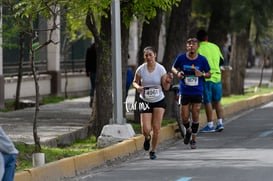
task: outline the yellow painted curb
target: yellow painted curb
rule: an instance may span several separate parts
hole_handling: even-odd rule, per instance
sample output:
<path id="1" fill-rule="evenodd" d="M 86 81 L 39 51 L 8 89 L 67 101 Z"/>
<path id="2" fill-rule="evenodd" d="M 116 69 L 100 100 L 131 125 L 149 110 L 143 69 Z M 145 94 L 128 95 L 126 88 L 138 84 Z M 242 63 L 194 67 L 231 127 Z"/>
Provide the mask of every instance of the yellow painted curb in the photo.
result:
<path id="1" fill-rule="evenodd" d="M 137 149 L 138 151 L 143 149 L 144 136 L 143 135 L 139 135 L 137 136 L 133 138 L 132 138 L 135 142 L 136 147 L 136 151 Z"/>
<path id="2" fill-rule="evenodd" d="M 30 171 L 26 170 L 25 171 L 21 171 L 16 173 L 15 176 L 14 181 L 31 181 L 32 180 Z"/>
<path id="3" fill-rule="evenodd" d="M 161 128 L 160 133 L 160 138 L 159 142 L 161 142 L 171 139 L 175 137 L 175 133 L 176 125 L 172 124 L 171 124 L 169 125 L 168 125 L 164 127 Z"/>
<path id="4" fill-rule="evenodd" d="M 75 176 L 75 168 L 74 161 L 73 157 L 71 158 L 66 158 L 59 160 L 55 162 L 49 163 L 42 166 L 32 168 L 28 170 L 26 170 L 22 172 L 16 173 L 15 180 L 16 181 L 49 181 L 58 180 L 62 178 Z"/>
<path id="5" fill-rule="evenodd" d="M 127 140 L 126 140 L 119 143 L 105 148 L 101 150 L 103 153 L 105 161 L 109 160 L 113 160 L 118 157 L 120 157 L 124 155 L 132 153 L 136 151 L 136 147 L 135 140 L 131 139 Z"/>
<path id="6" fill-rule="evenodd" d="M 75 159 L 75 166 L 76 174 L 83 172 L 91 168 L 97 167 L 98 166 L 104 163 L 105 161 L 103 154 L 100 150 L 99 150 L 92 152 L 88 153 L 80 154 L 82 155 L 75 156 L 74 161 Z"/>

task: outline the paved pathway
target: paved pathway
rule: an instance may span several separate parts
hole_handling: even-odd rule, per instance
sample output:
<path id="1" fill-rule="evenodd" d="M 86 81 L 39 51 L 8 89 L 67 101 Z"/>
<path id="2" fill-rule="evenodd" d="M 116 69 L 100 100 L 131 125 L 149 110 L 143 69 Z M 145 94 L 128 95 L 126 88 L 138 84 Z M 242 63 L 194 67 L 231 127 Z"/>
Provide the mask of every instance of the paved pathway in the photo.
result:
<path id="1" fill-rule="evenodd" d="M 38 123 L 38 134 L 41 140 L 41 142 L 47 145 L 56 146 L 57 137 L 60 144 L 68 144 L 72 141 L 77 137 L 82 137 L 86 136 L 87 132 L 87 127 L 91 110 L 89 107 L 89 97 L 85 97 L 83 98 L 68 100 L 55 104 L 49 104 L 40 106 L 40 110 L 38 114 L 37 125 Z M 13 141 L 17 141 L 26 143 L 31 144 L 33 143 L 33 136 L 32 131 L 34 112 L 34 108 L 28 108 L 20 110 L 11 112 L 4 113 L 0 113 L 0 124 Z"/>

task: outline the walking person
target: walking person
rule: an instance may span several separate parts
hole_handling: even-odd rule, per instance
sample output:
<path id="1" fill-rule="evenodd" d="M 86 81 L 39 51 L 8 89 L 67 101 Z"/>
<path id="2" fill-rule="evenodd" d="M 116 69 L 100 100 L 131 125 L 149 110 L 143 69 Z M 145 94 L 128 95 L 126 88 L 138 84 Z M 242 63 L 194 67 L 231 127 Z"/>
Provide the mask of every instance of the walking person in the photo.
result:
<path id="1" fill-rule="evenodd" d="M 130 87 L 132 84 L 134 78 L 134 74 L 132 68 L 128 67 L 127 69 L 126 76 L 126 96 L 127 98 Z"/>
<path id="2" fill-rule="evenodd" d="M 223 56 L 220 49 L 216 44 L 209 42 L 208 41 L 208 35 L 206 31 L 204 30 L 199 30 L 197 33 L 197 38 L 200 42 L 200 45 L 198 49 L 198 53 L 206 57 L 210 66 L 211 70 L 210 69 L 211 76 L 209 79 L 208 76 L 205 80 L 204 87 L 204 102 L 206 113 L 207 121 L 207 125 L 199 131 L 202 132 L 213 132 L 217 131 L 219 132 L 223 130 L 224 130 L 223 122 L 222 119 L 223 115 L 223 111 L 221 103 L 222 93 L 221 70 L 220 66 L 223 64 Z M 214 107 L 216 111 L 217 119 L 216 128 L 214 127 L 213 118 L 213 107 Z"/>
<path id="3" fill-rule="evenodd" d="M 149 155 L 152 160 L 157 158 L 155 152 L 158 144 L 161 125 L 166 106 L 165 100 L 165 96 L 163 90 L 169 90 L 173 77 L 173 73 L 167 73 L 165 68 L 160 64 L 156 60 L 157 55 L 155 49 L 151 46 L 144 48 L 144 63 L 138 67 L 135 73 L 133 84 L 133 86 L 139 94 L 140 99 L 139 106 L 140 118 L 142 130 L 142 134 L 144 135 L 145 139 L 143 147 L 144 147 L 144 150 L 149 151 Z M 151 150 L 150 147 L 150 141 L 152 141 L 151 146 Z"/>
<path id="4" fill-rule="evenodd" d="M 231 49 L 228 41 L 228 37 L 227 36 L 224 42 L 224 44 L 222 48 L 222 53 L 224 61 L 224 66 L 229 66 L 230 57 Z"/>
<path id="5" fill-rule="evenodd" d="M 86 77 L 87 75 L 90 79 L 91 86 L 90 93 L 90 106 L 91 108 L 93 103 L 94 97 L 95 87 L 96 75 L 97 57 L 95 45 L 95 43 L 94 43 L 87 49 L 86 54 L 85 63 L 86 73 Z"/>
<path id="6" fill-rule="evenodd" d="M 4 174 L 2 180 L 3 181 L 13 181 L 14 179 L 15 172 L 16 168 L 16 158 L 18 153 L 19 153 L 17 149 L 15 147 L 13 143 L 10 139 L 5 133 L 1 126 L 0 127 L 0 154 L 2 154 L 4 162 Z"/>
<path id="7" fill-rule="evenodd" d="M 190 144 L 192 149 L 196 149 L 196 137 L 198 132 L 199 124 L 199 114 L 201 106 L 203 99 L 203 82 L 204 78 L 210 78 L 210 68 L 208 63 L 205 57 L 196 53 L 199 46 L 198 40 L 195 38 L 189 38 L 186 43 L 186 53 L 182 53 L 177 56 L 174 62 L 172 67 L 172 71 L 180 80 L 180 93 L 181 97 L 180 112 L 183 124 L 186 130 L 186 134 L 184 140 L 184 144 Z M 190 121 L 190 109 L 192 116 L 191 114 L 192 124 Z"/>

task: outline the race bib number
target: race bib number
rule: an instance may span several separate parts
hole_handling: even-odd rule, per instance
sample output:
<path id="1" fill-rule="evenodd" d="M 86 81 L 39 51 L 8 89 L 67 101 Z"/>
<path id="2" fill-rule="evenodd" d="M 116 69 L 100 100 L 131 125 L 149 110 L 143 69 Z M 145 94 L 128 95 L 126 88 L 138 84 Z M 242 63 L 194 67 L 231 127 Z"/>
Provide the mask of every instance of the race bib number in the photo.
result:
<path id="1" fill-rule="evenodd" d="M 160 92 L 159 88 L 145 88 L 144 91 L 144 98 L 150 100 L 152 100 L 160 96 Z"/>
<path id="2" fill-rule="evenodd" d="M 185 84 L 188 86 L 197 86 L 198 84 L 198 77 L 192 76 L 187 76 L 189 77 L 185 77 Z"/>

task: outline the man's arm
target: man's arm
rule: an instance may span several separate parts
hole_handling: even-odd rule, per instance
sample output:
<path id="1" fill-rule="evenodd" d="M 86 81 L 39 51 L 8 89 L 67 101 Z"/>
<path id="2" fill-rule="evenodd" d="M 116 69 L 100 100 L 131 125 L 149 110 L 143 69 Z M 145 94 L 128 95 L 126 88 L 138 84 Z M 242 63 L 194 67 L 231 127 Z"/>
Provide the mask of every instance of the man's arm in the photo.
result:
<path id="1" fill-rule="evenodd" d="M 13 143 L 10 139 L 5 133 L 3 129 L 0 126 L 0 151 L 1 153 L 12 154 L 17 154 L 18 152 L 18 151 L 15 147 Z"/>
<path id="2" fill-rule="evenodd" d="M 179 79 L 183 79 L 184 78 L 184 74 L 178 70 L 173 66 L 172 65 L 172 69 L 171 69 L 175 76 L 176 75 Z"/>

